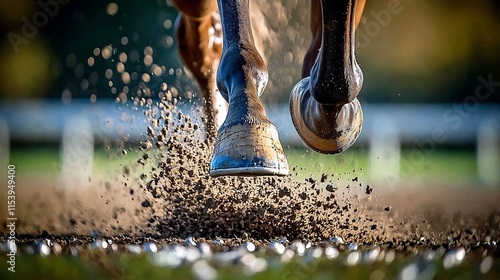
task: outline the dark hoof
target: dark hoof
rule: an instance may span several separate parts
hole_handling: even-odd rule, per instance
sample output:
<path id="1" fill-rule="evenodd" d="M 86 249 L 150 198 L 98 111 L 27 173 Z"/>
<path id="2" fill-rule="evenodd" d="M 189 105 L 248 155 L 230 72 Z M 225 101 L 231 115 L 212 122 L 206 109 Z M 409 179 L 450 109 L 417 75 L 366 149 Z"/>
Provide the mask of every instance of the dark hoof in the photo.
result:
<path id="1" fill-rule="evenodd" d="M 315 151 L 326 154 L 335 154 L 343 152 L 353 145 L 358 138 L 361 132 L 363 121 L 363 115 L 361 106 L 357 98 L 343 106 L 323 105 L 317 102 L 311 95 L 309 89 L 309 77 L 303 79 L 295 85 L 291 92 L 290 99 L 290 104 L 291 118 L 298 133 L 305 144 Z"/>
<path id="2" fill-rule="evenodd" d="M 219 130 L 217 137 L 209 172 L 211 177 L 215 177 L 228 175 L 235 176 L 264 176 L 268 175 L 281 176 L 287 175 L 289 171 L 287 160 L 280 143 L 276 127 L 270 123 L 263 123 L 259 124 L 239 124 Z"/>

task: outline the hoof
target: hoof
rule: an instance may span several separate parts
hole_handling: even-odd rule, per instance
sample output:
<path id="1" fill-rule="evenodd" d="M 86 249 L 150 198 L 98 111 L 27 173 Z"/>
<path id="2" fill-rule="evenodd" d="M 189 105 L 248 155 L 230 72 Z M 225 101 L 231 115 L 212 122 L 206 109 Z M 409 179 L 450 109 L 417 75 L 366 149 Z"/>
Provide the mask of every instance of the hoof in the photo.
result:
<path id="1" fill-rule="evenodd" d="M 335 154 L 343 152 L 353 145 L 358 138 L 361 132 L 363 121 L 363 115 L 360 103 L 356 98 L 352 101 L 342 106 L 327 105 L 323 105 L 317 102 L 311 95 L 309 89 L 309 77 L 303 79 L 295 85 L 291 92 L 290 99 L 290 108 L 292 121 L 299 135 L 307 146 L 318 152 L 326 154 Z"/>
<path id="2" fill-rule="evenodd" d="M 214 177 L 229 175 L 232 176 L 264 176 L 268 175 L 275 176 L 282 176 L 287 175 L 289 171 L 287 161 L 281 145 L 279 141 L 278 133 L 276 127 L 270 123 L 263 123 L 259 124 L 239 124 L 219 130 L 211 162 L 209 176 Z"/>

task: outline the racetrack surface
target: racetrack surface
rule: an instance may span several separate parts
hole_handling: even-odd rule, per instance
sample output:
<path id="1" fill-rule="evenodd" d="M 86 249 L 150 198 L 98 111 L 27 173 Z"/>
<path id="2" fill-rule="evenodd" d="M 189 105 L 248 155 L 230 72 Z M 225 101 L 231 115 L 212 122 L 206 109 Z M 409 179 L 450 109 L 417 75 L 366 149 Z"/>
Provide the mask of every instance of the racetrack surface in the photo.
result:
<path id="1" fill-rule="evenodd" d="M 47 181 L 18 178 L 16 213 L 18 219 L 16 233 L 29 239 L 39 236 L 89 236 L 93 232 L 99 232 L 104 236 L 122 237 L 128 242 L 131 238 L 139 242 L 146 237 L 158 240 L 183 240 L 188 237 L 207 239 L 225 238 L 228 244 L 239 244 L 251 239 L 258 244 L 281 238 L 321 242 L 340 235 L 346 242 L 361 244 L 387 244 L 401 249 L 424 241 L 428 245 L 472 246 L 484 240 L 500 240 L 500 190 L 477 188 L 412 188 L 404 185 L 390 189 L 366 184 L 359 179 L 354 166 L 352 172 L 343 174 L 325 173 L 317 178 L 298 179 L 299 170 L 307 167 L 292 167 L 291 174 L 285 177 L 259 177 L 253 178 L 231 177 L 211 178 L 207 175 L 212 146 L 211 141 L 203 140 L 203 128 L 167 104 L 160 104 L 163 114 L 150 114 L 151 125 L 148 129 L 148 137 L 140 146 L 141 156 L 136 162 L 124 167 L 120 174 L 103 178 L 91 178 L 91 186 L 80 187 L 72 186 L 61 188 L 57 177 Z M 1 212 L 0 217 L 5 222 L 7 213 Z M 3 232 L 8 232 L 4 222 Z"/>
<path id="2" fill-rule="evenodd" d="M 207 175 L 212 143 L 202 138 L 203 130 L 187 116 L 177 112 L 174 119 L 171 114 L 161 114 L 165 119 L 152 119 L 147 138 L 139 145 L 140 158 L 124 167 L 119 173 L 90 178 L 90 184 L 62 186 L 59 178 L 40 179 L 16 177 L 16 240 L 18 247 L 18 276 L 57 279 L 73 278 L 120 279 L 132 277 L 162 278 L 169 274 L 175 279 L 214 279 L 218 276 L 232 279 L 241 274 L 240 265 L 247 277 L 281 278 L 296 277 L 307 279 L 322 275 L 335 275 L 350 279 L 367 278 L 371 279 L 425 277 L 469 277 L 481 275 L 491 280 L 498 276 L 498 242 L 500 238 L 500 191 L 495 189 L 454 187 L 420 188 L 402 184 L 388 188 L 378 185 L 368 185 L 360 178 L 355 166 L 351 172 L 339 174 L 333 171 L 303 179 L 303 170 L 311 167 L 292 167 L 292 173 L 285 177 L 222 177 L 213 179 Z M 3 252 L 9 233 L 9 229 L 4 222 L 0 236 Z M 187 252 L 196 252 L 196 258 L 189 261 Z M 257 246 L 255 253 L 248 251 L 249 243 Z M 0 218 L 5 222 L 8 213 L 1 211 Z M 1 192 L 0 199 L 5 202 L 7 192 Z M 212 257 L 202 257 L 208 251 L 214 253 Z M 235 267 L 228 272 L 227 265 Z"/>

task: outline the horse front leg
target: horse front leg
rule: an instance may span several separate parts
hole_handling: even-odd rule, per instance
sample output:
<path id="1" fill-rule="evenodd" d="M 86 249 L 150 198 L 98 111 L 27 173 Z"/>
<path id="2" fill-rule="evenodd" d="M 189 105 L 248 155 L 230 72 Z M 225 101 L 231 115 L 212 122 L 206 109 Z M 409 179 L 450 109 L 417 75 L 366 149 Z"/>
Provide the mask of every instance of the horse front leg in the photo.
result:
<path id="1" fill-rule="evenodd" d="M 288 164 L 278 137 L 277 128 L 268 120 L 263 106 L 259 98 L 267 85 L 268 75 L 266 66 L 255 46 L 249 18 L 249 0 L 218 0 L 223 32 L 223 51 L 217 74 L 217 84 L 220 91 L 228 101 L 228 111 L 226 119 L 219 129 L 210 168 L 210 176 L 233 175 L 245 175 L 249 176 L 264 175 L 286 175 L 288 171 Z"/>
<path id="2" fill-rule="evenodd" d="M 337 1 L 321 0 L 312 0 L 312 19 L 311 26 L 313 33 L 313 40 L 304 61 L 303 76 L 310 76 L 303 79 L 292 89 L 290 99 L 290 107 L 292 119 L 298 133 L 307 145 L 318 152 L 330 154 L 339 153 L 351 147 L 359 136 L 362 127 L 363 117 L 361 106 L 356 98 L 362 86 L 363 76 L 355 57 L 355 30 L 361 16 L 365 4 L 365 0 L 341 0 Z"/>

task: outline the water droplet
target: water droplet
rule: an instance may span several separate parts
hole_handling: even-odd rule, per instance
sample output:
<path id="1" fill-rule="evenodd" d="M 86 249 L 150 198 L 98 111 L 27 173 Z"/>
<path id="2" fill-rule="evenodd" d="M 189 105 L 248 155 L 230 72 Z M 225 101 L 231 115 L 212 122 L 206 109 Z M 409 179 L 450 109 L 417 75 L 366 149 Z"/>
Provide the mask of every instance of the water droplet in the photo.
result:
<path id="1" fill-rule="evenodd" d="M 54 254 L 59 255 L 62 253 L 62 246 L 58 243 L 54 243 L 52 247 L 52 252 L 53 250 Z"/>
<path id="2" fill-rule="evenodd" d="M 156 253 L 158 250 L 158 248 L 156 244 L 152 242 L 146 242 L 145 244 L 144 242 L 143 248 L 144 246 L 144 251 L 151 253 Z"/>
<path id="3" fill-rule="evenodd" d="M 255 244 L 251 242 L 247 242 L 243 244 L 243 247 L 249 252 L 254 252 L 256 248 Z"/>
<path id="4" fill-rule="evenodd" d="M 461 248 L 453 249 L 449 250 L 445 255 L 443 259 L 443 265 L 445 269 L 448 269 L 460 264 L 463 260 L 466 254 L 466 252 L 464 248 L 460 247 Z"/>
<path id="5" fill-rule="evenodd" d="M 133 254 L 140 254 L 141 252 L 142 251 L 140 246 L 135 244 L 131 244 L 127 246 L 128 253 L 129 252 Z"/>
<path id="6" fill-rule="evenodd" d="M 423 259 L 427 261 L 432 261 L 434 258 L 436 254 L 436 252 L 432 250 L 427 250 L 429 251 L 425 251 L 422 255 Z"/>
<path id="7" fill-rule="evenodd" d="M 281 237 L 281 238 L 277 240 L 279 242 L 283 244 L 289 243 L 288 239 L 285 237 Z"/>
<path id="8" fill-rule="evenodd" d="M 212 253 L 211 252 L 210 245 L 206 243 L 202 242 L 200 243 L 198 243 L 197 247 L 200 253 L 200 258 L 210 258 Z"/>
<path id="9" fill-rule="evenodd" d="M 192 272 L 195 279 L 202 280 L 209 280 L 216 279 L 217 277 L 217 271 L 212 267 L 205 261 L 204 260 L 200 260 L 193 264 L 192 268 Z"/>
<path id="10" fill-rule="evenodd" d="M 49 247 L 44 241 L 40 240 L 35 243 L 35 251 L 43 257 L 46 257 L 50 255 L 50 249 Z"/>
<path id="11" fill-rule="evenodd" d="M 325 254 L 328 259 L 335 259 L 339 256 L 339 252 L 338 249 L 332 246 L 327 246 L 325 249 Z"/>
<path id="12" fill-rule="evenodd" d="M 282 254 L 280 259 L 282 263 L 286 263 L 290 262 L 293 258 L 295 254 L 294 251 L 288 249 L 287 248 L 283 254 Z"/>
<path id="13" fill-rule="evenodd" d="M 361 253 L 358 251 L 350 251 L 346 259 L 346 265 L 353 266 L 359 263 L 361 259 Z"/>
<path id="14" fill-rule="evenodd" d="M 240 260 L 240 263 L 244 265 L 244 268 L 245 274 L 250 275 L 260 272 L 266 269 L 267 267 L 267 262 L 265 259 L 256 257 L 252 254 L 246 253 L 248 254 L 243 255 Z"/>
<path id="15" fill-rule="evenodd" d="M 364 255 L 364 261 L 367 263 L 371 263 L 375 262 L 378 258 L 381 251 L 381 250 L 379 246 L 372 246 Z"/>
<path id="16" fill-rule="evenodd" d="M 394 250 L 390 250 L 385 253 L 385 262 L 389 264 L 390 263 L 395 259 L 395 252 Z"/>
<path id="17" fill-rule="evenodd" d="M 493 258 L 490 256 L 488 256 L 481 262 L 480 267 L 480 272 L 483 274 L 485 274 L 492 268 L 493 264 Z"/>
<path id="18" fill-rule="evenodd" d="M 90 244 L 90 248 L 93 250 L 105 250 L 108 246 L 108 242 L 102 239 L 97 239 Z"/>
<path id="19" fill-rule="evenodd" d="M 179 266 L 182 262 L 183 258 L 180 258 L 176 253 L 176 252 L 169 249 L 165 249 L 158 252 L 159 253 L 152 254 L 151 262 L 156 265 L 158 266 L 165 267 L 171 267 L 171 268 Z"/>
<path id="20" fill-rule="evenodd" d="M 220 246 L 225 245 L 225 244 L 224 240 L 217 238 L 213 240 L 214 244 Z"/>
<path id="21" fill-rule="evenodd" d="M 214 257 L 216 260 L 224 265 L 228 265 L 233 263 L 237 260 L 241 258 L 242 256 L 246 254 L 246 251 L 242 250 L 231 250 L 229 251 L 222 252 L 220 253 L 215 255 Z"/>
<path id="22" fill-rule="evenodd" d="M 322 248 L 318 247 L 314 247 L 307 250 L 304 256 L 304 260 L 307 262 L 311 262 L 316 260 L 322 256 L 323 252 Z"/>
<path id="23" fill-rule="evenodd" d="M 278 254 L 283 254 L 285 250 L 285 246 L 278 242 L 274 241 L 269 244 L 268 248 L 272 250 Z"/>
<path id="24" fill-rule="evenodd" d="M 419 272 L 418 267 L 415 263 L 413 263 L 409 265 L 405 267 L 404 267 L 400 274 L 400 277 L 398 277 L 402 280 L 416 280 Z"/>
<path id="25" fill-rule="evenodd" d="M 192 263 L 199 259 L 200 259 L 201 255 L 198 249 L 199 248 L 189 247 L 187 248 L 186 249 L 186 253 L 185 260 L 188 262 Z"/>
<path id="26" fill-rule="evenodd" d="M 196 246 L 196 242 L 194 241 L 193 237 L 189 236 L 185 241 L 186 246 Z"/>
<path id="27" fill-rule="evenodd" d="M 333 236 L 335 237 L 331 237 L 330 240 L 331 243 L 339 245 L 340 244 L 344 244 L 344 242 L 342 238 L 338 236 Z"/>
<path id="28" fill-rule="evenodd" d="M 70 247 L 70 252 L 71 256 L 76 257 L 78 256 L 78 251 L 77 247 Z"/>
<path id="29" fill-rule="evenodd" d="M 299 255 L 303 255 L 306 249 L 304 244 L 300 241 L 293 241 L 291 245 L 291 248 Z"/>

